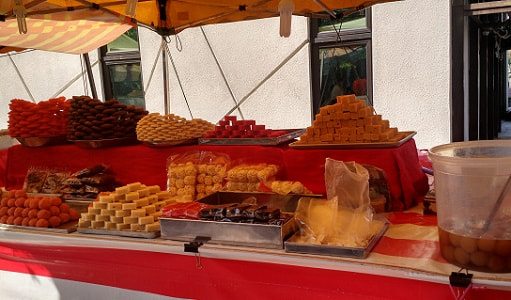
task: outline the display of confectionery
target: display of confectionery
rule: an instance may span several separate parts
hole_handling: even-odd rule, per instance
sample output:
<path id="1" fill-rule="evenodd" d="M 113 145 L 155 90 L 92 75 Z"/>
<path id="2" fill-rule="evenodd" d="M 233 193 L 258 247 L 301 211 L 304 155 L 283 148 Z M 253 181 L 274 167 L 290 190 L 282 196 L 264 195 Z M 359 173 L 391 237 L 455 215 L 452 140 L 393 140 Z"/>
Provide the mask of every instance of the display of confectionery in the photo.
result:
<path id="1" fill-rule="evenodd" d="M 136 131 L 138 140 L 146 142 L 155 143 L 169 142 L 179 140 L 183 140 L 202 137 L 207 132 L 215 128 L 213 123 L 200 119 L 185 120 L 187 119 L 172 114 L 162 115 L 158 113 L 152 113 L 143 117 L 137 124 Z"/>
<path id="2" fill-rule="evenodd" d="M 217 205 L 211 205 L 198 202 L 180 203 L 174 203 L 167 206 L 162 209 L 162 217 L 197 220 L 224 222 L 234 222 L 260 224 L 277 225 L 282 225 L 290 215 L 282 214 L 280 209 L 267 207 L 266 205 L 259 205 L 250 200 L 242 203 L 232 203 Z"/>
<path id="3" fill-rule="evenodd" d="M 186 153 L 171 157 L 168 166 L 168 190 L 172 196 L 176 196 L 177 201 L 182 202 L 191 201 L 202 198 L 215 192 L 222 190 L 224 178 L 225 178 L 229 164 L 229 159 L 226 155 L 217 153 L 199 152 Z"/>
<path id="4" fill-rule="evenodd" d="M 270 182 L 275 180 L 279 169 L 277 165 L 273 164 L 260 163 L 258 164 L 246 164 L 238 165 L 230 169 L 227 173 L 226 182 L 224 190 L 231 191 L 236 191 L 251 192 L 260 191 L 260 186 L 261 182 Z"/>
<path id="5" fill-rule="evenodd" d="M 69 120 L 67 128 L 67 136 L 68 140 L 95 140 L 136 137 L 136 126 L 138 121 L 149 113 L 142 108 L 138 108 L 133 105 L 122 104 L 117 100 L 113 99 L 103 102 L 97 99 L 94 99 L 87 96 L 74 96 L 70 101 L 71 106 Z"/>
<path id="6" fill-rule="evenodd" d="M 69 115 L 70 101 L 63 97 L 59 97 L 36 103 L 18 99 L 11 100 L 9 107 L 8 133 L 12 137 L 46 137 L 62 135 L 66 135 L 66 128 Z"/>
<path id="7" fill-rule="evenodd" d="M 155 232 L 160 230 L 160 225 L 159 218 L 161 215 L 161 208 L 173 202 L 170 198 L 170 194 L 166 191 L 161 191 L 158 185 L 147 186 L 138 182 L 134 182 L 121 187 L 117 187 L 114 192 L 108 193 L 101 193 L 88 209 L 88 211 L 81 214 L 78 224 L 78 228 L 86 228 L 125 231 L 132 231 Z"/>
<path id="8" fill-rule="evenodd" d="M 258 124 L 253 120 L 237 120 L 237 116 L 225 116 L 223 120 L 219 121 L 217 125 L 214 130 L 208 132 L 204 137 L 207 138 L 254 138 L 277 137 L 286 133 L 282 130 L 276 130 L 266 129 L 265 125 Z"/>
<path id="9" fill-rule="evenodd" d="M 101 192 L 112 191 L 117 187 L 121 185 L 116 181 L 111 171 L 106 165 L 100 164 L 87 168 L 72 173 L 64 171 L 37 168 L 29 168 L 25 179 L 24 188 L 28 193 L 61 194 L 64 199 L 74 199 L 93 200 Z"/>
<path id="10" fill-rule="evenodd" d="M 0 223 L 11 225 L 51 228 L 56 228 L 64 224 L 78 219 L 78 212 L 67 204 L 63 202 L 61 198 L 53 196 L 52 197 L 36 196 L 27 196 L 26 190 L 12 190 L 2 195 L 0 206 Z"/>
<path id="11" fill-rule="evenodd" d="M 328 144 L 351 143 L 378 142 L 395 142 L 404 138 L 407 134 L 399 132 L 396 127 L 390 127 L 389 121 L 382 119 L 381 115 L 375 114 L 373 107 L 366 105 L 365 100 L 357 100 L 355 95 L 345 95 L 337 97 L 337 103 L 321 107 L 319 114 L 316 114 L 313 124 L 307 128 L 305 133 L 300 136 L 300 140 L 295 144 Z"/>

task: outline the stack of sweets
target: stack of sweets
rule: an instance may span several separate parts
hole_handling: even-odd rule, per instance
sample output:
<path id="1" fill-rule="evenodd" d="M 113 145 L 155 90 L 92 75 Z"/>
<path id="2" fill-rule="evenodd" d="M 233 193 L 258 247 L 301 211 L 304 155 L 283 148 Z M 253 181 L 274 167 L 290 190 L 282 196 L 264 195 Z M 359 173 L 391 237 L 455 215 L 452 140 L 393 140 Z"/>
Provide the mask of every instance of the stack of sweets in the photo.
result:
<path id="1" fill-rule="evenodd" d="M 253 120 L 237 120 L 237 116 L 225 116 L 223 120 L 219 121 L 218 125 L 216 126 L 214 130 L 208 132 L 204 137 L 207 138 L 258 138 L 277 137 L 286 133 L 282 130 L 276 130 L 266 129 L 265 125 L 259 125 Z"/>
<path id="2" fill-rule="evenodd" d="M 138 140 L 153 143 L 159 143 L 180 140 L 198 138 L 214 128 L 213 124 L 205 120 L 199 119 L 186 120 L 186 119 L 173 114 L 161 115 L 157 113 L 152 113 L 143 117 L 137 124 L 136 131 Z"/>
<path id="3" fill-rule="evenodd" d="M 168 170 L 168 189 L 171 196 L 179 202 L 187 202 L 202 198 L 222 189 L 222 184 L 226 173 L 227 165 L 224 163 L 213 163 L 207 164 L 201 163 L 197 164 L 191 161 L 180 163 L 170 163 Z"/>
<path id="4" fill-rule="evenodd" d="M 87 228 L 124 231 L 133 231 L 156 232 L 160 230 L 160 225 L 159 218 L 161 215 L 161 208 L 174 201 L 170 199 L 170 194 L 165 191 L 160 191 L 159 185 L 147 186 L 139 182 L 135 182 L 115 189 L 116 192 L 100 194 L 86 213 L 82 213 L 78 225 L 79 228 Z"/>
<path id="5" fill-rule="evenodd" d="M 278 170 L 278 166 L 273 164 L 259 163 L 261 164 L 245 165 L 239 165 L 234 167 L 227 172 L 225 190 L 232 191 L 252 192 L 259 191 L 260 186 L 261 182 L 266 183 L 275 180 Z"/>
<path id="6" fill-rule="evenodd" d="M 305 133 L 301 136 L 297 144 L 328 144 L 351 143 L 378 142 L 395 142 L 400 140 L 405 137 L 405 133 L 399 133 L 396 127 L 390 127 L 389 121 L 382 119 L 381 115 L 375 114 L 372 106 L 366 106 L 365 100 L 357 100 L 355 95 L 344 95 L 337 97 L 337 103 L 320 108 L 320 113 L 316 115 L 313 125 L 307 128 Z"/>

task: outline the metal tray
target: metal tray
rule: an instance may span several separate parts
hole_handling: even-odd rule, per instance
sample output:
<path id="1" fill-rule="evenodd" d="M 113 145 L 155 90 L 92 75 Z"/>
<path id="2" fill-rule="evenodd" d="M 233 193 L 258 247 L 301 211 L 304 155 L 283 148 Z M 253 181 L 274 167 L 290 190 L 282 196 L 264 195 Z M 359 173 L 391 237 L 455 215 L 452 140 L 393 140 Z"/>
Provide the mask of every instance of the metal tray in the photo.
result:
<path id="1" fill-rule="evenodd" d="M 285 241 L 285 251 L 295 253 L 312 254 L 332 256 L 342 257 L 357 258 L 366 258 L 384 234 L 388 227 L 388 222 L 383 221 L 383 225 L 376 235 L 372 237 L 368 244 L 365 248 L 343 247 L 337 246 L 323 245 L 309 244 L 295 241 L 299 238 L 300 232 L 296 232 L 292 237 Z"/>
<path id="2" fill-rule="evenodd" d="M 298 137 L 304 133 L 306 129 L 280 129 L 286 133 L 282 135 L 277 137 L 257 138 L 199 138 L 199 144 L 227 145 L 277 145 L 294 139 Z"/>
<path id="3" fill-rule="evenodd" d="M 124 146 L 136 144 L 139 142 L 136 137 L 127 137 L 123 138 L 108 139 L 90 140 L 70 140 L 68 141 L 73 142 L 77 145 L 84 148 L 94 149 L 99 148 L 113 147 L 120 146 Z"/>
<path id="4" fill-rule="evenodd" d="M 282 249 L 284 244 L 284 240 L 293 234 L 297 228 L 295 221 L 290 212 L 294 212 L 296 208 L 300 195 L 282 195 L 266 193 L 217 192 L 198 201 L 204 203 L 213 204 L 240 203 L 249 197 L 255 197 L 258 204 L 265 205 L 276 208 L 280 208 L 283 214 L 287 213 L 289 217 L 283 225 L 250 224 L 244 223 L 235 223 L 211 221 L 176 219 L 160 217 L 161 229 L 161 238 L 166 239 L 189 242 L 194 240 L 198 237 L 207 237 L 211 239 L 208 243 L 236 246 L 244 246 L 277 249 Z"/>
<path id="5" fill-rule="evenodd" d="M 301 144 L 297 142 L 291 143 L 289 146 L 296 149 L 347 149 L 370 148 L 389 148 L 398 147 L 412 138 L 417 132 L 413 131 L 408 131 L 399 133 L 404 133 L 407 135 L 402 139 L 395 142 L 374 142 L 352 143 L 344 143 L 336 144 L 330 143 L 308 144 Z"/>
<path id="6" fill-rule="evenodd" d="M 75 221 L 71 221 L 61 225 L 59 227 L 55 228 L 36 227 L 28 226 L 12 225 L 0 223 L 0 228 L 5 229 L 16 229 L 32 231 L 46 232 L 61 233 L 70 233 L 76 231 L 76 226 L 78 222 L 76 219 Z"/>
<path id="7" fill-rule="evenodd" d="M 151 239 L 156 238 L 160 236 L 160 231 L 150 232 L 141 231 L 119 230 L 96 229 L 90 228 L 77 228 L 77 233 L 92 234 L 107 235 L 118 236 L 129 237 L 142 238 Z"/>
<path id="8" fill-rule="evenodd" d="M 197 144 L 198 142 L 198 138 L 192 138 L 188 139 L 181 139 L 168 141 L 158 142 L 148 142 L 144 141 L 143 144 L 148 146 L 151 147 L 160 148 L 171 147 L 181 145 L 186 145 Z"/>
<path id="9" fill-rule="evenodd" d="M 68 143 L 69 143 L 66 138 L 66 135 L 57 135 L 59 136 L 39 137 L 16 137 L 16 138 L 23 146 L 30 147 L 40 147 L 58 145 L 62 145 Z"/>

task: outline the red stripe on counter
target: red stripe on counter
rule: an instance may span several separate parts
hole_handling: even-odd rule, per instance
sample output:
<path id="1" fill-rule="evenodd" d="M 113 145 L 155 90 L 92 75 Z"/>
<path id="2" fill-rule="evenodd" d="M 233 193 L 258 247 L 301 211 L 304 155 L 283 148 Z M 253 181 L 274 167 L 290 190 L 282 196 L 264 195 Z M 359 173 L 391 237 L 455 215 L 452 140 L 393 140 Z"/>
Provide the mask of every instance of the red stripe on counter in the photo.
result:
<path id="1" fill-rule="evenodd" d="M 439 243 L 437 241 L 423 240 L 418 240 L 396 239 L 384 236 L 383 236 L 373 250 L 373 252 L 385 255 L 410 258 L 427 258 L 444 263 L 448 262 L 441 256 Z"/>
<path id="2" fill-rule="evenodd" d="M 388 220 L 393 224 L 410 224 L 426 226 L 437 226 L 437 217 L 433 215 L 424 215 L 420 213 L 400 212 L 393 212 L 387 215 Z"/>
<path id="3" fill-rule="evenodd" d="M 176 297 L 200 299 L 319 299 L 445 299 L 450 293 L 447 285 L 422 281 L 358 273 L 271 263 L 228 260 L 224 259 L 201 258 L 202 269 L 196 268 L 196 258 L 192 256 L 133 250 L 103 248 L 32 245 L 0 242 L 0 269 L 15 272 L 70 280 L 141 291 Z M 503 296 L 496 291 L 492 296 Z M 381 250 L 386 248 L 380 245 Z"/>

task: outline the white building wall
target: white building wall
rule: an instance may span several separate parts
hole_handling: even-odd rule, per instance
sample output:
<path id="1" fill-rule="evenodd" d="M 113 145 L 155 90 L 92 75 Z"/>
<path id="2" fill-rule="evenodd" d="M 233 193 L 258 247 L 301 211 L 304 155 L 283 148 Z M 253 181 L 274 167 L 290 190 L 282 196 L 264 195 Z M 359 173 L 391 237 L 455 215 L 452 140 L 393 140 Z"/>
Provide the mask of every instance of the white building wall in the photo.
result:
<path id="1" fill-rule="evenodd" d="M 449 40 L 449 0 L 409 0 L 400 2 L 378 5 L 373 8 L 373 84 L 375 109 L 402 131 L 414 130 L 418 132 L 415 138 L 419 148 L 428 148 L 441 143 L 449 142 L 450 131 L 449 90 L 450 67 Z M 306 18 L 293 17 L 291 38 L 279 37 L 279 22 L 277 18 L 207 26 L 203 27 L 206 35 L 237 101 L 242 99 L 291 54 L 296 51 L 286 64 L 249 96 L 241 106 L 241 112 L 245 119 L 252 119 L 271 128 L 302 128 L 311 125 L 310 56 L 309 44 L 304 42 L 308 37 L 308 23 Z M 192 28 L 172 37 L 168 45 L 193 116 L 215 122 L 222 118 L 235 105 L 200 28 Z M 82 71 L 79 56 L 36 51 L 13 56 L 36 101 L 46 100 Z M 157 63 L 153 77 L 149 83 L 151 71 L 156 58 L 159 54 L 161 41 L 158 35 L 144 28 L 139 28 L 144 84 L 146 88 L 146 108 L 151 112 L 164 113 L 164 101 L 161 56 Z M 0 128 L 7 128 L 8 102 L 14 98 L 30 100 L 7 55 L 0 58 Z M 187 118 L 191 117 L 172 66 L 169 61 L 171 112 Z M 89 94 L 80 79 L 61 94 L 67 97 Z M 96 65 L 94 71 L 99 95 L 102 99 L 99 69 Z M 91 62 L 97 61 L 97 52 L 90 52 Z"/>
<path id="2" fill-rule="evenodd" d="M 418 148 L 426 149 L 436 145 L 450 142 L 450 0 L 407 0 L 380 5 L 376 5 L 373 9 L 372 25 L 373 29 L 373 72 L 374 104 L 376 111 L 389 120 L 392 126 L 398 127 L 402 131 L 417 131 L 415 138 Z"/>

